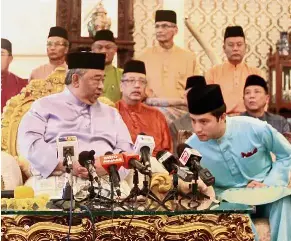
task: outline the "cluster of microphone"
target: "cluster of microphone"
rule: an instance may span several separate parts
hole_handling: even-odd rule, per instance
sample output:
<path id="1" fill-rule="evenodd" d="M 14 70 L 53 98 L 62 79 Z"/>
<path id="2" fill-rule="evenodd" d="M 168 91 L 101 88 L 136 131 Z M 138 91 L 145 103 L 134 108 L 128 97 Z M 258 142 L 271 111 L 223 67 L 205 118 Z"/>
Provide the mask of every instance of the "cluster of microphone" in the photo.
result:
<path id="1" fill-rule="evenodd" d="M 151 177 L 152 174 L 150 158 L 155 147 L 154 137 L 141 134 L 138 136 L 134 146 L 134 153 L 128 154 L 130 153 L 123 152 L 116 154 L 110 152 L 106 152 L 105 155 L 99 157 L 100 163 L 109 175 L 111 184 L 115 189 L 117 196 L 121 196 L 119 170 L 122 166 L 127 169 L 133 169 L 146 176 Z M 177 149 L 177 151 L 179 158 L 176 157 L 171 153 L 165 150 L 159 151 L 156 156 L 158 162 L 162 164 L 165 169 L 171 174 L 175 174 L 184 181 L 191 182 L 199 176 L 204 183 L 208 186 L 214 185 L 215 179 L 208 169 L 204 168 L 200 165 L 201 155 L 198 151 L 193 149 L 186 144 L 180 144 Z M 100 179 L 96 172 L 95 165 L 95 150 L 87 151 L 83 151 L 79 153 L 78 157 L 76 157 L 77 150 L 76 139 L 75 137 L 61 142 L 58 147 L 64 159 L 64 166 L 66 166 L 66 173 L 70 173 L 72 161 L 77 159 L 80 165 L 86 168 L 93 181 L 97 183 L 101 189 L 101 184 Z"/>

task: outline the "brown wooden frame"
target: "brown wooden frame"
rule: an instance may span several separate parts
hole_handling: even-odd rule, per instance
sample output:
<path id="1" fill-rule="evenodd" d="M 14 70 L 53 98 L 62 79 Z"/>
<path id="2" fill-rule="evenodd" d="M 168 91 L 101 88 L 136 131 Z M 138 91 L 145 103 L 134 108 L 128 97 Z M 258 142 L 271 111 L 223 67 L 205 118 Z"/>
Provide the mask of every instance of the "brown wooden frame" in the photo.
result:
<path id="1" fill-rule="evenodd" d="M 273 91 L 272 86 L 272 82 L 275 81 L 276 83 L 276 94 L 275 103 L 272 103 L 271 98 L 270 100 L 269 109 L 272 112 L 283 115 L 286 117 L 290 118 L 291 116 L 291 102 L 288 102 L 283 100 L 282 85 L 282 71 L 284 67 L 291 67 L 291 55 L 286 56 L 282 56 L 277 53 L 279 52 L 272 53 L 272 49 L 270 49 L 269 57 L 267 61 L 267 64 L 269 68 L 269 87 L 270 99 L 272 96 Z M 275 70 L 276 74 L 275 80 L 272 79 L 272 70 Z"/>
<path id="2" fill-rule="evenodd" d="M 57 0 L 57 10 L 56 25 L 66 28 L 68 31 L 69 36 L 69 40 L 71 44 L 71 49 L 76 49 L 82 47 L 86 48 L 90 47 L 92 43 L 92 39 L 89 37 L 81 37 L 81 12 L 82 0 Z M 117 59 L 118 67 L 123 67 L 126 61 L 132 58 L 134 53 L 134 49 L 133 32 L 134 28 L 133 5 L 133 0 L 118 0 L 118 36 L 116 40 L 116 43 L 118 47 Z"/>

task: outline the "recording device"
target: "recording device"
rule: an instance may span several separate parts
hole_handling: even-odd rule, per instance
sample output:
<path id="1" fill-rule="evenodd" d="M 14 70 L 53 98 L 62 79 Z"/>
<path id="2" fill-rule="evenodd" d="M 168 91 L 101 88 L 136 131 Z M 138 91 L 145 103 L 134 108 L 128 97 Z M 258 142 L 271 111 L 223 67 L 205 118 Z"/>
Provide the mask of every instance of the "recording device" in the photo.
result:
<path id="1" fill-rule="evenodd" d="M 123 164 L 124 164 L 123 155 L 121 154 L 114 154 L 111 152 L 106 152 L 105 155 L 100 157 L 100 161 L 101 165 L 109 174 L 111 181 L 113 185 L 116 190 L 116 194 L 119 196 L 121 196 L 120 185 L 120 177 L 118 171 Z"/>
<path id="2" fill-rule="evenodd" d="M 96 171 L 94 164 L 95 163 L 95 159 L 94 154 L 95 156 L 95 151 L 93 150 L 89 151 L 82 151 L 79 155 L 79 164 L 87 169 L 89 173 L 92 177 L 95 182 L 101 187 L 101 183 L 97 174 Z"/>
<path id="3" fill-rule="evenodd" d="M 178 177 L 180 177 L 183 181 L 187 182 L 191 182 L 193 179 L 193 173 L 186 167 L 180 167 L 177 159 L 174 155 L 169 152 L 165 150 L 161 150 L 163 151 L 159 151 L 156 156 L 158 161 L 159 162 L 160 162 L 169 173 L 170 174 L 177 173 Z"/>
<path id="4" fill-rule="evenodd" d="M 73 167 L 73 161 L 77 161 L 78 157 L 77 158 L 78 152 L 78 145 L 77 138 L 76 136 L 72 136 L 62 137 L 58 136 L 57 138 L 57 142 L 58 158 L 63 158 L 63 165 L 65 168 L 65 173 L 66 171 L 65 178 L 65 184 L 63 190 L 62 199 L 65 200 L 71 200 L 73 191 L 72 189 L 73 181 L 72 171 Z"/>
<path id="5" fill-rule="evenodd" d="M 57 148 L 58 158 L 62 158 L 63 160 L 68 158 L 70 159 L 69 162 L 78 161 L 78 143 L 77 138 L 76 136 L 72 136 L 62 137 L 58 136 L 57 139 Z M 72 163 L 68 163 L 68 166 L 69 164 L 71 168 Z"/>
<path id="6" fill-rule="evenodd" d="M 148 136 L 143 134 L 139 134 L 141 135 L 138 135 L 134 146 L 134 152 L 140 155 L 141 155 L 141 159 L 143 163 L 149 172 L 151 173 L 151 167 L 150 158 L 152 154 L 155 147 L 155 144 L 154 139 L 152 136 Z"/>
<path id="7" fill-rule="evenodd" d="M 212 186 L 215 182 L 215 178 L 207 168 L 203 168 L 200 164 L 200 159 L 201 161 L 202 156 L 197 150 L 193 149 L 188 145 L 184 143 L 178 145 L 177 150 L 178 155 L 180 156 L 179 160 L 182 165 L 188 167 L 190 171 L 194 173 L 194 172 L 198 171 L 198 173 L 203 182 L 208 186 Z"/>
<path id="8" fill-rule="evenodd" d="M 147 175 L 151 175 L 151 171 L 150 173 L 147 168 L 143 164 L 139 162 L 139 158 L 140 159 L 138 154 L 134 154 L 122 153 L 124 161 L 123 166 L 124 167 L 127 169 L 136 169 L 142 174 Z"/>

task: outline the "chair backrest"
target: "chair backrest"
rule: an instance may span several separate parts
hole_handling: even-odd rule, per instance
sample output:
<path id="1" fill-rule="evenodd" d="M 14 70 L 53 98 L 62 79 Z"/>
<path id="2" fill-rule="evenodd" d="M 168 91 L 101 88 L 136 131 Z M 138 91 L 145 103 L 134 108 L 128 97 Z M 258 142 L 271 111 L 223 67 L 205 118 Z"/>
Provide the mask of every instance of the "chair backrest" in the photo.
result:
<path id="1" fill-rule="evenodd" d="M 2 124 L 1 128 L 2 136 L 1 142 L 2 146 L 1 149 L 6 152 L 14 156 L 18 156 L 17 147 L 17 134 L 19 125 L 21 120 L 24 115 L 30 108 L 32 103 L 36 100 L 42 97 L 56 93 L 61 92 L 64 88 L 65 84 L 65 78 L 66 72 L 65 68 L 59 67 L 52 74 L 48 76 L 46 80 L 38 79 L 31 80 L 26 87 L 23 88 L 19 94 L 13 97 L 9 100 L 7 102 L 2 115 Z"/>
<path id="2" fill-rule="evenodd" d="M 42 97 L 57 93 L 63 91 L 65 84 L 66 69 L 62 67 L 58 67 L 57 69 L 44 80 L 40 79 L 35 79 L 30 81 L 26 87 L 21 90 L 20 94 L 17 95 L 8 100 L 6 105 L 2 116 L 2 127 L 1 125 L 2 138 L 1 142 L 2 146 L 1 149 L 6 152 L 15 157 L 18 156 L 17 145 L 17 138 L 18 128 L 21 120 L 24 115 L 30 108 L 32 103 L 36 100 Z M 100 97 L 99 101 L 108 105 L 115 107 L 115 104 L 106 97 Z"/>

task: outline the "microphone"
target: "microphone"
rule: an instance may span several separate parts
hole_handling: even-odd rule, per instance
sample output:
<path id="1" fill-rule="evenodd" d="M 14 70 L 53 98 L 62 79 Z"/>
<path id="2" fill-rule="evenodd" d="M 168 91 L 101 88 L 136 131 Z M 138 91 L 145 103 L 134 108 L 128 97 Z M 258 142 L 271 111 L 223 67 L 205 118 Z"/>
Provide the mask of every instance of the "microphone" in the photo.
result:
<path id="1" fill-rule="evenodd" d="M 212 186 L 215 182 L 215 178 L 207 168 L 203 168 L 200 164 L 200 159 L 201 161 L 202 156 L 197 150 L 193 149 L 188 145 L 184 143 L 178 145 L 177 150 L 178 155 L 180 156 L 179 160 L 182 165 L 188 167 L 190 171 L 194 172 L 197 171 L 199 175 L 202 180 L 207 186 Z"/>
<path id="2" fill-rule="evenodd" d="M 62 137 L 58 136 L 57 139 L 57 143 L 58 157 L 62 157 L 63 159 L 63 166 L 66 167 L 66 171 L 65 178 L 66 180 L 63 189 L 62 199 L 65 200 L 71 200 L 73 189 L 72 191 L 73 180 L 72 173 L 73 165 L 73 161 L 77 161 L 77 155 L 78 145 L 77 138 L 76 136 L 72 136 Z"/>
<path id="3" fill-rule="evenodd" d="M 150 174 L 151 172 L 151 168 L 150 157 L 152 154 L 155 147 L 155 144 L 154 139 L 152 136 L 148 136 L 143 134 L 139 134 L 141 135 L 138 135 L 134 146 L 134 150 L 137 154 L 141 155 L 141 159 L 143 163 L 149 172 Z"/>
<path id="4" fill-rule="evenodd" d="M 111 181 L 116 190 L 116 194 L 119 196 L 121 196 L 120 185 L 120 177 L 118 171 L 123 164 L 124 164 L 123 155 L 121 154 L 114 154 L 111 152 L 106 152 L 105 155 L 100 157 L 100 162 L 102 167 L 109 173 Z"/>
<path id="5" fill-rule="evenodd" d="M 101 183 L 97 174 L 96 171 L 94 164 L 95 162 L 95 157 L 94 159 L 95 151 L 93 150 L 89 151 L 83 151 L 79 154 L 79 158 L 78 160 L 80 165 L 86 168 L 91 175 L 95 182 L 98 183 L 99 187 L 101 186 Z"/>
<path id="6" fill-rule="evenodd" d="M 62 137 L 58 136 L 57 139 L 57 153 L 58 157 L 60 157 L 64 159 L 67 159 L 69 168 L 72 168 L 72 162 L 74 161 L 78 161 L 78 145 L 77 138 L 76 136 L 72 136 Z"/>
<path id="7" fill-rule="evenodd" d="M 139 162 L 139 156 L 138 154 L 134 154 L 122 153 L 124 161 L 124 162 L 123 166 L 127 169 L 137 169 L 141 174 L 148 175 L 150 176 L 151 174 L 147 168 L 147 167 L 143 165 L 143 164 Z"/>
<path id="8" fill-rule="evenodd" d="M 180 177 L 183 181 L 187 182 L 191 182 L 193 180 L 194 176 L 192 172 L 191 173 L 187 167 L 180 167 L 177 159 L 174 155 L 169 152 L 165 150 L 162 150 L 158 152 L 156 156 L 157 157 L 157 161 L 161 163 L 167 171 L 171 174 L 177 173 L 178 177 Z"/>

